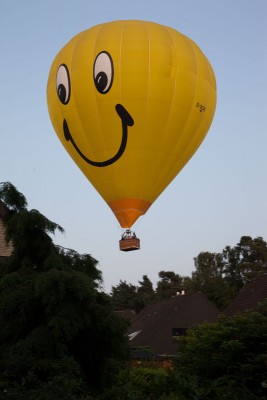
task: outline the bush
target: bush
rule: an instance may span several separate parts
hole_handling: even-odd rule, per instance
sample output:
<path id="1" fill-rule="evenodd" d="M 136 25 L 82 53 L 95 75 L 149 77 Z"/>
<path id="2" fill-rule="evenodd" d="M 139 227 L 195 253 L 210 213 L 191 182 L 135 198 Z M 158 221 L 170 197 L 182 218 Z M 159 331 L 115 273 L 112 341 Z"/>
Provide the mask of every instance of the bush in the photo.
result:
<path id="1" fill-rule="evenodd" d="M 186 337 L 180 339 L 178 345 L 178 357 L 176 362 L 177 386 L 182 394 L 186 395 L 188 399 L 219 399 L 241 399 L 253 400 L 259 398 L 267 398 L 266 390 L 261 384 L 266 380 L 267 372 L 264 360 L 267 353 L 267 317 L 264 309 L 260 312 L 251 312 L 230 318 L 222 317 L 215 323 L 202 325 L 189 331 Z"/>
<path id="2" fill-rule="evenodd" d="M 171 375 L 172 374 L 161 368 L 151 368 L 142 367 L 138 368 L 130 368 L 126 370 L 121 370 L 117 377 L 116 384 L 111 389 L 103 398 L 103 400 L 113 399 L 116 400 L 138 400 L 142 399 L 151 400 L 157 399 L 162 400 L 184 400 L 183 398 L 179 398 L 172 390 L 173 388 Z"/>

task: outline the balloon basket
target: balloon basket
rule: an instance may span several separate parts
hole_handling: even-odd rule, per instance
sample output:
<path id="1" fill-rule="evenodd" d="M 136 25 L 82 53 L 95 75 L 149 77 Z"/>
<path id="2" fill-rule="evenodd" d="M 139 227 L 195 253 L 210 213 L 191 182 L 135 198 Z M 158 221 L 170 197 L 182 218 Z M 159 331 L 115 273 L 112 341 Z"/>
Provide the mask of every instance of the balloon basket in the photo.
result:
<path id="1" fill-rule="evenodd" d="M 122 236 L 121 240 L 119 242 L 119 246 L 121 251 L 125 251 L 126 252 L 130 251 L 139 250 L 140 248 L 140 240 L 136 237 L 135 233 L 127 229 Z"/>

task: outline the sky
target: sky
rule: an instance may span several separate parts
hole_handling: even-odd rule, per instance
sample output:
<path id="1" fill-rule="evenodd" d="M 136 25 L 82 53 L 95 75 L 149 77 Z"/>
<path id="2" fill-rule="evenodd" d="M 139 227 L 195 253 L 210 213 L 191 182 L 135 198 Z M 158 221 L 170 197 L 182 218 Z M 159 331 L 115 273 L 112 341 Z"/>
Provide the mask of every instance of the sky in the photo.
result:
<path id="1" fill-rule="evenodd" d="M 44 1 L 28 0 L 1 0 L 0 5 L 0 90 L 0 182 L 10 181 L 27 199 L 29 209 L 37 209 L 48 218 L 64 228 L 65 234 L 57 234 L 52 238 L 56 244 L 92 255 L 97 261 L 104 280 L 103 289 L 108 293 L 122 281 L 135 285 L 147 274 L 155 288 L 160 270 L 172 271 L 183 276 L 190 276 L 195 269 L 194 258 L 202 251 L 221 252 L 226 245 L 235 246 L 243 235 L 267 238 L 267 18 L 267 0 L 261 0 L 137 0 L 128 2 L 124 0 L 103 0 L 99 2 L 88 0 L 48 0 Z M 215 73 L 217 85 L 217 106 L 213 122 L 206 138 L 194 156 L 143 217 L 134 225 L 134 229 L 141 242 L 141 251 L 120 252 L 118 242 L 123 231 L 110 209 L 74 163 L 61 144 L 54 131 L 48 114 L 46 98 L 46 85 L 51 64 L 58 51 L 76 34 L 97 24 L 120 19 L 137 19 L 151 21 L 172 27 L 195 41 L 210 61 Z"/>

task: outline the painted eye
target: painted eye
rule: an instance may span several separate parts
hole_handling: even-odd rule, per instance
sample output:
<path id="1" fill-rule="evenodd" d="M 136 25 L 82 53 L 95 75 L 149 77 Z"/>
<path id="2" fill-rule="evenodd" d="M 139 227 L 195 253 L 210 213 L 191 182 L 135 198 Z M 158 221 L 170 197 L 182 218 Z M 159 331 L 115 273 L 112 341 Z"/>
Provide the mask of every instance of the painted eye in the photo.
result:
<path id="1" fill-rule="evenodd" d="M 66 65 L 62 64 L 58 69 L 56 78 L 56 82 L 57 94 L 59 99 L 63 104 L 67 104 L 70 98 L 70 78 L 68 69 Z"/>
<path id="2" fill-rule="evenodd" d="M 94 77 L 94 81 L 96 88 L 99 92 L 103 94 L 107 93 L 110 89 L 112 85 L 114 72 L 113 63 L 112 59 L 109 53 L 108 53 L 104 51 L 100 53 L 99 53 L 95 60 L 93 73 Z"/>

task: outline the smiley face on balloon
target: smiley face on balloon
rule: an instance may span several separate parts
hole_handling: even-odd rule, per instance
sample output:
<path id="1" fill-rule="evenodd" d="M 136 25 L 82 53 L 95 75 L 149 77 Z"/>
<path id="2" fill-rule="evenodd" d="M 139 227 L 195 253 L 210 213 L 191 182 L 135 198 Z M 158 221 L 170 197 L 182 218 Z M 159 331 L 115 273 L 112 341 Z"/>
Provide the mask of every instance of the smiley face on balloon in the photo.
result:
<path id="1" fill-rule="evenodd" d="M 93 166 L 98 167 L 104 167 L 113 163 L 119 159 L 124 152 L 127 142 L 127 130 L 128 126 L 132 126 L 134 122 L 132 118 L 125 108 L 120 104 L 116 104 L 115 109 L 121 120 L 122 126 L 122 138 L 121 143 L 117 152 L 113 157 L 103 161 L 94 161 L 88 158 L 79 148 L 76 143 L 74 138 L 70 132 L 66 119 L 63 120 L 63 128 L 65 139 L 71 142 L 74 148 L 84 161 Z M 98 54 L 94 63 L 94 80 L 95 86 L 99 93 L 106 94 L 110 89 L 112 85 L 114 72 L 112 58 L 107 52 L 104 51 Z M 61 64 L 58 70 L 56 79 L 57 85 L 57 91 L 58 97 L 62 104 L 66 105 L 69 101 L 71 96 L 71 86 L 70 75 L 66 64 Z"/>
<path id="2" fill-rule="evenodd" d="M 151 22 L 126 20 L 107 23 L 98 25 L 78 34 L 66 44 L 58 54 L 52 64 L 47 85 L 47 98 L 50 117 L 55 130 L 62 144 L 88 179 L 111 208 L 122 227 L 130 228 L 139 217 L 143 215 L 194 154 L 206 135 L 211 124 L 215 110 L 216 100 L 216 84 L 214 74 L 210 63 L 195 43 L 190 39 L 173 29 Z"/>

